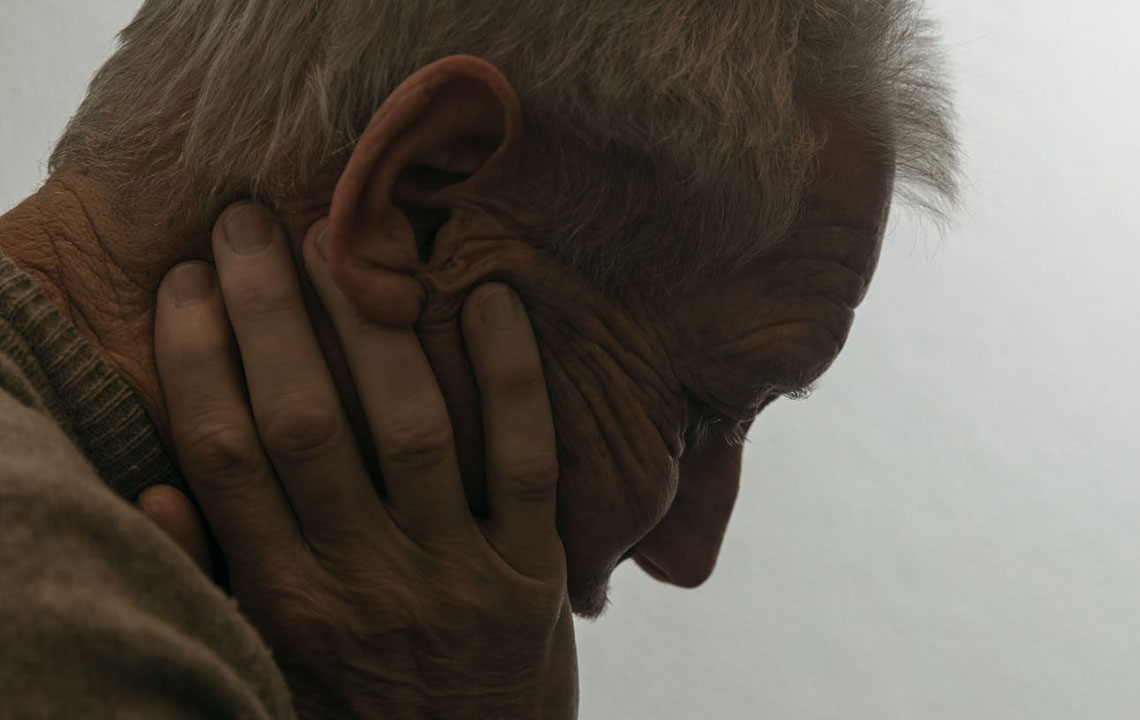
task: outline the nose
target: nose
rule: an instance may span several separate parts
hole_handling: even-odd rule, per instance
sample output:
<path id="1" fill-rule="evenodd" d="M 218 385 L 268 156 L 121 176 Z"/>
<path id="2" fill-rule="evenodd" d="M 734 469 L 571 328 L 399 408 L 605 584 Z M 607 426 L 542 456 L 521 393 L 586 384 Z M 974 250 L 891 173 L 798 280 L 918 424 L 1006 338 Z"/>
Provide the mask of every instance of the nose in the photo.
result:
<path id="1" fill-rule="evenodd" d="M 655 579 L 685 588 L 697 588 L 710 577 L 715 567 L 738 492 L 743 447 L 733 447 L 722 436 L 711 436 L 701 445 L 685 452 L 680 461 L 680 482 L 673 504 L 659 523 L 638 544 L 632 557 L 645 572 Z"/>

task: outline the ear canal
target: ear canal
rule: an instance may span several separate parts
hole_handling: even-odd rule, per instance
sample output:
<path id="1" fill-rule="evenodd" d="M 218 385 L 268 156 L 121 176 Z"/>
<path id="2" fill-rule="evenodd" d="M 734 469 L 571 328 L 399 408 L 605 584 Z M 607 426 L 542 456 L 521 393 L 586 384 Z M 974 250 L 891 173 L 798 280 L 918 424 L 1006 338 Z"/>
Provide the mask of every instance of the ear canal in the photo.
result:
<path id="1" fill-rule="evenodd" d="M 414 229 L 419 261 L 427 264 L 432 258 L 436 233 L 451 218 L 446 199 L 440 192 L 464 182 L 480 169 L 498 147 L 497 139 L 490 136 L 473 135 L 459 140 L 449 149 L 437 150 L 427 161 L 409 166 L 397 177 L 393 191 L 393 203 L 407 218 Z"/>
<path id="2" fill-rule="evenodd" d="M 394 201 L 397 207 L 401 208 L 411 224 L 415 237 L 418 258 L 421 263 L 427 263 L 431 261 L 434 250 L 436 234 L 439 230 L 448 220 L 450 216 L 450 210 L 444 207 L 421 207 L 413 204 L 403 205 L 398 201 Z"/>

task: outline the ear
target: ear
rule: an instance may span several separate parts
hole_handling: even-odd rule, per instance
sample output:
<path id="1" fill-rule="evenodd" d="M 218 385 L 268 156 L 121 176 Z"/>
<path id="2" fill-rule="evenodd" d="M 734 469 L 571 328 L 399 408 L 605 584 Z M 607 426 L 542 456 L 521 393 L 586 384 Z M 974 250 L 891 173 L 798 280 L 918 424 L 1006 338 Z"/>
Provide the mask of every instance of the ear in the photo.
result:
<path id="1" fill-rule="evenodd" d="M 444 258 L 456 248 L 434 248 L 435 233 L 449 221 L 457 204 L 469 208 L 499 193 L 518 172 L 523 128 L 521 108 L 511 85 L 494 66 L 475 56 L 457 55 L 437 60 L 409 76 L 383 103 L 366 128 L 333 192 L 326 243 L 330 273 L 340 288 L 370 319 L 392 326 L 412 326 L 419 316 L 426 295 L 417 274 L 427 261 Z"/>

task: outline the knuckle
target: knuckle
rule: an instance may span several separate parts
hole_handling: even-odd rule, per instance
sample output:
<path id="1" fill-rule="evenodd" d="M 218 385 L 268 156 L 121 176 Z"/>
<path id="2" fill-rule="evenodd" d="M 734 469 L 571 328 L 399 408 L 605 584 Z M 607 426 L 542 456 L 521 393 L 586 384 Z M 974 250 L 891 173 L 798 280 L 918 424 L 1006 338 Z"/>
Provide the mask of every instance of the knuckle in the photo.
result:
<path id="1" fill-rule="evenodd" d="M 533 457 L 505 461 L 501 469 L 501 475 L 508 486 L 509 491 L 524 498 L 547 499 L 556 487 L 559 471 L 555 458 Z"/>
<path id="2" fill-rule="evenodd" d="M 270 281 L 254 283 L 243 283 L 224 292 L 227 300 L 227 307 L 240 308 L 246 314 L 252 316 L 276 316 L 288 313 L 292 314 L 303 313 L 303 309 L 298 306 L 300 300 L 286 289 L 281 288 Z"/>
<path id="3" fill-rule="evenodd" d="M 343 438 L 343 425 L 336 409 L 328 404 L 301 397 L 293 397 L 278 401 L 276 406 L 267 410 L 259 421 L 259 431 L 266 450 L 273 456 L 287 462 L 303 462 L 328 453 Z"/>
<path id="4" fill-rule="evenodd" d="M 325 619 L 318 610 L 321 604 L 316 598 L 312 588 L 313 578 L 287 571 L 280 572 L 277 578 L 267 579 L 261 586 L 266 590 L 260 604 L 260 610 L 270 625 L 280 628 L 290 628 L 297 635 L 303 634 L 298 632 L 302 627 L 319 625 Z"/>
<path id="5" fill-rule="evenodd" d="M 167 371 L 168 378 L 177 378 L 189 373 L 207 363 L 213 362 L 218 358 L 226 358 L 230 350 L 231 342 L 229 327 L 215 322 L 210 322 L 207 317 L 207 322 L 181 324 L 175 328 L 166 328 L 165 331 L 156 333 L 155 344 L 155 356 L 160 372 Z M 176 390 L 184 387 L 180 382 L 169 383 Z M 168 390 L 165 383 L 163 389 Z"/>
<path id="6" fill-rule="evenodd" d="M 453 441 L 451 428 L 445 415 L 433 408 L 421 408 L 397 413 L 390 417 L 380 432 L 380 453 L 392 463 L 405 467 L 417 468 L 433 466 L 443 461 Z"/>
<path id="7" fill-rule="evenodd" d="M 188 476 L 205 483 L 222 483 L 228 478 L 250 476 L 260 471 L 264 463 L 263 453 L 256 437 L 230 424 L 214 423 L 200 424 L 195 434 L 184 443 L 181 452 L 182 464 Z"/>
<path id="8" fill-rule="evenodd" d="M 311 575 L 283 572 L 280 577 L 265 581 L 256 613 L 261 621 L 264 633 L 282 650 L 288 654 L 310 657 L 316 652 L 331 653 L 330 642 L 342 631 L 337 622 L 341 617 L 340 609 L 327 595 Z"/>
<path id="9" fill-rule="evenodd" d="M 491 391 L 501 395 L 514 397 L 531 395 L 540 392 L 545 393 L 546 389 L 540 367 L 528 363 L 516 363 L 510 366 L 501 366 L 490 370 Z"/>

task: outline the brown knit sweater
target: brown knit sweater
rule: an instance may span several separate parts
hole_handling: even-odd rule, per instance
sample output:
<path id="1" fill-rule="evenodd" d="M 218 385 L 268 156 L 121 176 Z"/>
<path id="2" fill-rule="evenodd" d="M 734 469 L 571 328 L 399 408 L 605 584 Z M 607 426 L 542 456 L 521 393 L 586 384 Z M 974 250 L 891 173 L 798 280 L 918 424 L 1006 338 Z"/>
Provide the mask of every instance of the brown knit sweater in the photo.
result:
<path id="1" fill-rule="evenodd" d="M 186 488 L 135 394 L 37 287 L 8 257 L 0 253 L 0 719 L 68 718 L 227 719 L 294 717 L 285 683 L 267 648 L 236 607 L 173 543 L 131 504 L 141 489 L 161 482 Z"/>

